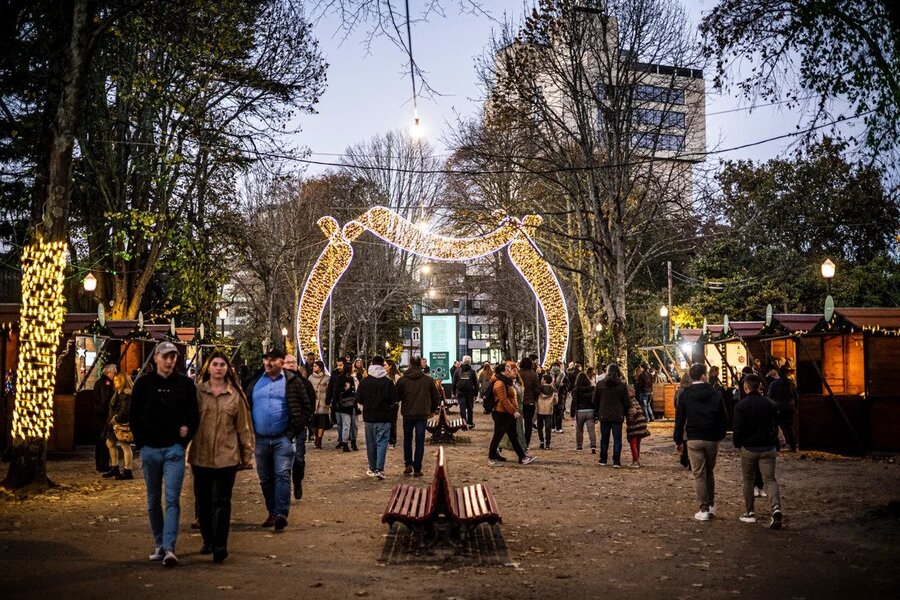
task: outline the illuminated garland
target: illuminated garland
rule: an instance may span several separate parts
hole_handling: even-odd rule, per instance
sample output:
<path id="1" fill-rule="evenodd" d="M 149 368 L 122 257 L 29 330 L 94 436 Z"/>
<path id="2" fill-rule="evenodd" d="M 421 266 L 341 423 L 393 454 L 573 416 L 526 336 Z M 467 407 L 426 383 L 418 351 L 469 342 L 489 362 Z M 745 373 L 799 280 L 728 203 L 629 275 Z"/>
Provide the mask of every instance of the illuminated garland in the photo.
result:
<path id="1" fill-rule="evenodd" d="M 44 242 L 39 239 L 24 248 L 21 261 L 22 267 L 22 304 L 17 389 L 12 424 L 12 432 L 14 440 L 47 439 L 53 422 L 53 404 L 56 368 L 55 354 L 65 312 L 63 294 L 66 242 Z"/>
<path id="2" fill-rule="evenodd" d="M 336 285 L 348 267 L 353 256 L 351 243 L 366 230 L 396 247 L 432 260 L 448 262 L 458 262 L 476 259 L 507 248 L 511 259 L 534 293 L 544 313 L 544 323 L 548 333 L 544 356 L 545 364 L 564 361 L 567 349 L 569 316 L 560 285 L 552 270 L 534 246 L 533 233 L 543 220 L 538 215 L 528 215 L 521 220 L 498 214 L 500 222 L 496 229 L 483 236 L 475 238 L 454 238 L 425 232 L 403 217 L 387 208 L 378 206 L 370 209 L 357 219 L 349 222 L 341 229 L 335 219 L 329 216 L 319 219 L 318 224 L 330 241 L 316 261 L 306 282 L 298 309 L 297 324 L 298 339 L 301 357 L 310 352 L 321 357 L 319 329 L 325 306 Z"/>

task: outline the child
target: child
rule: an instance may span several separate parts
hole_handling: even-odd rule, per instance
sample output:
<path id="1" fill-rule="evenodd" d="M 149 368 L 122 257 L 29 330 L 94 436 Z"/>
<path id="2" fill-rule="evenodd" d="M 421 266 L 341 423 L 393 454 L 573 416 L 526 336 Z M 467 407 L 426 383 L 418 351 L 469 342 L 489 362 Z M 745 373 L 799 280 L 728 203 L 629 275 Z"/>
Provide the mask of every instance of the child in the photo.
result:
<path id="1" fill-rule="evenodd" d="M 640 443 L 642 438 L 650 435 L 647 425 L 648 421 L 640 404 L 636 398 L 632 395 L 631 400 L 631 404 L 626 416 L 626 424 L 627 438 L 629 442 L 632 456 L 632 468 L 638 468 L 641 466 L 639 461 L 640 453 Z"/>
<path id="2" fill-rule="evenodd" d="M 542 376 L 542 384 L 539 389 L 539 396 L 537 402 L 538 435 L 541 449 L 550 449 L 551 443 L 551 434 L 553 427 L 553 422 L 554 408 L 558 401 L 557 392 L 552 384 L 553 380 L 552 375 L 548 373 Z"/>

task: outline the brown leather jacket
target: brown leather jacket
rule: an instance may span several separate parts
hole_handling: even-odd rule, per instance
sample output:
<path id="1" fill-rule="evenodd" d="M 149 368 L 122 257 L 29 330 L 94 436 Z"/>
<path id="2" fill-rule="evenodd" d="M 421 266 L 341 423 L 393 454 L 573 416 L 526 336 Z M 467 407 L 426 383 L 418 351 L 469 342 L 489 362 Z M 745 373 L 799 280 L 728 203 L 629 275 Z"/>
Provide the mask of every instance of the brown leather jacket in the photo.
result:
<path id="1" fill-rule="evenodd" d="M 197 384 L 198 405 L 200 416 L 199 426 L 188 451 L 188 462 L 192 465 L 211 468 L 220 468 L 239 465 L 243 468 L 250 468 L 254 454 L 254 435 L 249 407 L 241 392 L 230 387 L 217 395 L 213 395 L 210 385 L 206 382 Z"/>

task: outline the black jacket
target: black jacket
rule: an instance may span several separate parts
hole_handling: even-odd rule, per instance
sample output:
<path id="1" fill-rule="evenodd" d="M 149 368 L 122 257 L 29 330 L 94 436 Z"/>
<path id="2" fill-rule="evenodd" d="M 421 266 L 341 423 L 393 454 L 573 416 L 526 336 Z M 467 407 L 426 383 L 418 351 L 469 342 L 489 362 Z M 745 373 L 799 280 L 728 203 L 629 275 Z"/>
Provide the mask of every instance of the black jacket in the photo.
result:
<path id="1" fill-rule="evenodd" d="M 355 398 L 355 379 L 350 375 L 346 375 L 336 370 L 332 372 L 328 387 L 328 403 L 334 413 L 352 414 L 356 407 Z M 355 400 L 345 407 L 342 402 L 345 397 Z"/>
<path id="2" fill-rule="evenodd" d="M 356 401 L 363 406 L 363 420 L 367 423 L 388 423 L 392 421 L 392 406 L 398 403 L 395 384 L 387 376 L 377 377 L 371 374 L 364 377 L 356 391 Z"/>
<path id="3" fill-rule="evenodd" d="M 733 433 L 733 440 L 736 448 L 746 447 L 753 448 L 778 448 L 777 424 L 778 410 L 775 403 L 768 397 L 753 393 L 737 403 L 734 410 Z"/>
<path id="4" fill-rule="evenodd" d="M 573 418 L 579 410 L 592 410 L 596 412 L 597 409 L 593 399 L 594 389 L 586 375 L 579 371 L 572 384 L 572 398 L 570 414 Z"/>
<path id="5" fill-rule="evenodd" d="M 622 423 L 630 407 L 630 401 L 627 384 L 623 381 L 615 377 L 608 377 L 598 383 L 594 390 L 593 399 L 595 409 L 599 414 L 599 421 L 604 422 Z"/>
<path id="6" fill-rule="evenodd" d="M 293 438 L 300 434 L 309 423 L 314 407 L 314 400 L 307 392 L 306 386 L 301 375 L 295 372 L 284 369 L 285 381 L 286 388 L 285 393 L 290 418 L 288 428 L 285 433 L 288 437 Z M 264 375 L 265 371 L 261 370 L 250 380 L 245 389 L 251 413 L 253 405 L 253 390 L 260 377 Z"/>
<path id="7" fill-rule="evenodd" d="M 534 405 L 536 402 L 539 394 L 540 378 L 536 371 L 532 369 L 523 369 L 519 372 L 523 385 L 523 405 Z"/>
<path id="8" fill-rule="evenodd" d="M 724 400 L 719 392 L 711 385 L 707 383 L 694 383 L 683 390 L 679 396 L 675 422 L 674 437 L 676 444 L 681 444 L 684 439 L 691 440 L 720 441 L 726 437 L 726 413 Z"/>
<path id="9" fill-rule="evenodd" d="M 115 394 L 114 382 L 103 373 L 98 379 L 94 385 L 93 390 L 93 414 L 98 419 L 105 419 L 108 414 L 111 400 Z"/>
<path id="10" fill-rule="evenodd" d="M 453 390 L 456 395 L 466 398 L 472 398 L 478 393 L 479 385 L 475 371 L 472 368 L 470 364 L 462 364 L 460 368 L 455 370 L 452 381 Z M 471 390 L 461 390 L 459 387 L 459 383 L 464 373 L 467 378 L 471 378 Z"/>
<path id="11" fill-rule="evenodd" d="M 135 383 L 132 392 L 130 411 L 130 423 L 135 445 L 139 448 L 145 446 L 156 448 L 166 448 L 179 443 L 186 447 L 196 432 L 199 424 L 199 413 L 195 383 L 187 376 L 174 372 L 168 377 L 162 377 L 154 371 L 139 378 Z M 180 437 L 180 429 L 183 425 L 188 427 L 187 437 Z"/>
<path id="12" fill-rule="evenodd" d="M 797 389 L 791 380 L 784 378 L 778 378 L 768 387 L 768 396 L 777 406 L 780 411 L 785 411 L 796 410 Z"/>

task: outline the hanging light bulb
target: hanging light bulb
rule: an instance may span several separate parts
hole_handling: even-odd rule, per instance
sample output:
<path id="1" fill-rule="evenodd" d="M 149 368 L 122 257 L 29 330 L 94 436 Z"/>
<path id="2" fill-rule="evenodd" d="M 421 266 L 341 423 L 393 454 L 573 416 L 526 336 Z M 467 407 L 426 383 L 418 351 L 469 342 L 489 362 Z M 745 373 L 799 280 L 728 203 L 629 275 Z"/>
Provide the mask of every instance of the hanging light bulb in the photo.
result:
<path id="1" fill-rule="evenodd" d="M 424 127 L 416 109 L 414 113 L 414 121 L 412 125 L 409 130 L 410 137 L 414 140 L 421 140 L 424 136 Z"/>

